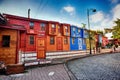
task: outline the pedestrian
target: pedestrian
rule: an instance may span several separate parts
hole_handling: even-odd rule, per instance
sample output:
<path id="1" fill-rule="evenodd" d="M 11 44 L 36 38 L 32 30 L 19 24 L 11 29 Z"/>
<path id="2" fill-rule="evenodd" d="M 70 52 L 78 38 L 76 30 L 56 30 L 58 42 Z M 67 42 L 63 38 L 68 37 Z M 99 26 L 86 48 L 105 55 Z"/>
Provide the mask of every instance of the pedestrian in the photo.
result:
<path id="1" fill-rule="evenodd" d="M 116 48 L 114 44 L 112 47 L 112 51 L 115 52 L 116 50 Z"/>

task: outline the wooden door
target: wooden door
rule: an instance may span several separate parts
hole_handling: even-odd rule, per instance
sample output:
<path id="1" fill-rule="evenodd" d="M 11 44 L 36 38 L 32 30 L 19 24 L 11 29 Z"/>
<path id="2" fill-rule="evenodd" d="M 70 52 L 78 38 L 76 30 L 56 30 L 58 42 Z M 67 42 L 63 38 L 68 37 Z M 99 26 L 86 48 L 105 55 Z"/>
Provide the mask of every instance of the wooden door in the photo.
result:
<path id="1" fill-rule="evenodd" d="M 44 38 L 40 38 L 38 39 L 37 40 L 37 57 L 38 59 L 45 58 L 45 39 Z"/>
<path id="2" fill-rule="evenodd" d="M 62 45 L 62 37 L 58 37 L 57 40 L 57 50 L 62 50 L 63 46 Z"/>

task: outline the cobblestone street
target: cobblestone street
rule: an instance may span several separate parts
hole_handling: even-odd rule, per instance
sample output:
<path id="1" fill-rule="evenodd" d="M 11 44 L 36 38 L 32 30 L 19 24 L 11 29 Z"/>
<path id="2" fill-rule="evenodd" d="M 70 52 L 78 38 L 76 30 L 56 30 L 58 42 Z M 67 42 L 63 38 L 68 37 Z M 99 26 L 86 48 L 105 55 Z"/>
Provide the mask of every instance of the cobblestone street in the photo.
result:
<path id="1" fill-rule="evenodd" d="M 116 54 L 112 53 L 114 54 L 105 54 L 94 56 L 81 59 L 79 59 L 72 61 L 68 62 L 68 67 L 76 77 L 78 80 L 120 80 L 120 53 L 114 53 Z"/>

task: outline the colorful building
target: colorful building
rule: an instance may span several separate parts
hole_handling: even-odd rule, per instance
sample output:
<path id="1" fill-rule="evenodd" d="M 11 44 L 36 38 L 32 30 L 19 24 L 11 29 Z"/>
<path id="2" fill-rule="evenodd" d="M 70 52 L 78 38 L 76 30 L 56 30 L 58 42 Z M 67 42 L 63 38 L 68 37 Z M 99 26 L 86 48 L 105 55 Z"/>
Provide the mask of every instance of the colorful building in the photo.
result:
<path id="1" fill-rule="evenodd" d="M 20 33 L 25 33 L 26 30 L 24 26 L 12 24 L 8 24 L 10 23 L 6 21 L 7 22 L 3 24 L 3 21 L 0 20 L 0 23 L 2 22 L 2 24 L 0 24 L 0 60 L 1 61 L 5 62 L 5 64 L 13 64 L 18 63 L 19 58 L 18 53 L 18 52 L 20 45 L 19 38 L 20 40 Z M 1 15 L 0 15 L 1 17 L 3 16 Z"/>
<path id="2" fill-rule="evenodd" d="M 48 21 L 35 19 L 23 17 L 13 15 L 5 14 L 3 15 L 6 17 L 7 21 L 9 24 L 10 25 L 12 25 L 12 28 L 11 26 L 7 26 L 17 31 L 7 30 L 12 33 L 11 34 L 10 36 L 14 35 L 15 39 L 16 42 L 17 40 L 18 45 L 15 49 L 16 53 L 14 53 L 16 57 L 15 60 L 16 58 L 15 62 L 17 63 L 21 60 L 19 60 L 20 53 L 28 55 L 27 54 L 33 55 L 33 53 L 36 53 L 35 57 L 37 54 L 37 59 L 46 58 L 46 52 L 63 51 L 69 51 L 70 49 L 70 26 L 69 24 L 61 23 L 53 21 Z M 1 35 L 5 35 L 3 34 L 5 30 L 3 30 L 1 34 Z M 23 28 L 24 26 L 24 30 L 17 30 Z M 1 39 L 1 45 L 2 43 L 2 37 Z M 10 44 L 12 43 L 10 40 Z M 14 39 L 13 36 L 12 39 Z M 16 34 L 18 35 L 15 35 Z"/>
<path id="3" fill-rule="evenodd" d="M 96 46 L 96 32 L 94 31 L 90 31 L 90 38 L 91 40 L 89 42 L 89 35 L 86 39 L 86 48 L 89 49 L 90 49 L 90 43 L 91 45 L 91 49 L 94 49 Z M 89 33 L 89 30 L 86 30 L 86 33 Z"/>
<path id="4" fill-rule="evenodd" d="M 105 47 L 109 42 L 108 38 L 104 36 L 102 36 L 102 47 Z"/>
<path id="5" fill-rule="evenodd" d="M 46 50 L 47 52 L 58 51 L 69 51 L 69 44 L 70 44 L 69 40 L 70 36 L 69 38 L 70 34 L 70 25 L 68 24 L 62 24 L 57 22 L 51 21 L 49 21 L 48 24 L 50 26 L 47 26 L 48 30 L 47 29 L 46 40 L 47 40 L 46 43 Z"/>
<path id="6" fill-rule="evenodd" d="M 37 57 L 38 59 L 41 58 L 45 58 L 45 52 L 46 46 L 45 48 L 46 44 L 45 42 L 46 38 L 46 27 L 48 26 L 48 22 L 43 20 L 32 19 L 24 17 L 17 16 L 13 15 L 5 14 L 4 15 L 7 19 L 9 24 L 14 25 L 19 25 L 25 27 L 26 31 L 24 32 L 19 32 L 18 36 L 19 34 L 18 43 L 19 41 L 18 51 L 25 53 L 37 53 Z M 20 26 L 14 26 L 17 28 Z"/>
<path id="7" fill-rule="evenodd" d="M 80 28 L 79 28 L 76 26 L 71 26 L 70 33 L 71 31 L 70 40 L 70 50 L 85 50 L 87 48 L 85 47 L 86 43 L 84 42 L 85 38 L 84 40 L 85 36 L 82 34 L 84 33 L 84 29 Z"/>

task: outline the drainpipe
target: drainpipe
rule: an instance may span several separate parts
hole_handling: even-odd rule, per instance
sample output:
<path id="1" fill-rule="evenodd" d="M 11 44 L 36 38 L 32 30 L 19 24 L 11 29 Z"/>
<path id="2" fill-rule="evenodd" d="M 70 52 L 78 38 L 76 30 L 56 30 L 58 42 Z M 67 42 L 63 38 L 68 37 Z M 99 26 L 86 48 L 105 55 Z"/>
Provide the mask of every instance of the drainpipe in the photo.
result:
<path id="1" fill-rule="evenodd" d="M 30 9 L 28 9 L 28 18 L 30 18 Z"/>

